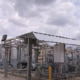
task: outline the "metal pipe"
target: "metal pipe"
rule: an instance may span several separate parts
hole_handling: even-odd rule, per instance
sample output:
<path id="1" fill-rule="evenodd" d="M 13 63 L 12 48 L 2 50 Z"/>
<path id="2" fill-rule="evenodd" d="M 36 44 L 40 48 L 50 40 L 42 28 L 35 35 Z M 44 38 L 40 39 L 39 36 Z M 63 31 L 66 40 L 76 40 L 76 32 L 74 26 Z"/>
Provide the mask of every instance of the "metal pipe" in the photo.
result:
<path id="1" fill-rule="evenodd" d="M 35 62 L 38 63 L 38 49 L 35 49 Z"/>
<path id="2" fill-rule="evenodd" d="M 1 42 L 1 57 L 2 57 L 0 61 L 2 61 L 3 56 L 2 55 L 2 40 Z"/>
<path id="3" fill-rule="evenodd" d="M 17 61 L 19 65 L 21 61 L 21 49 L 18 45 L 17 50 Z M 21 69 L 21 65 L 19 66 L 20 65 L 16 66 L 19 68 L 20 67 Z"/>
<path id="4" fill-rule="evenodd" d="M 66 63 L 65 51 L 65 43 L 64 46 L 64 63 L 61 64 L 62 69 L 61 67 L 63 73 L 63 64 L 64 66 L 64 73 L 65 75 Z"/>
<path id="5" fill-rule="evenodd" d="M 44 49 L 43 41 L 42 43 L 42 65 L 43 63 L 43 47 Z"/>
<path id="6" fill-rule="evenodd" d="M 47 47 L 46 42 L 45 43 L 46 47 L 45 48 L 45 57 L 46 55 L 47 50 L 46 52 L 47 48 L 46 50 Z"/>
<path id="7" fill-rule="evenodd" d="M 8 48 L 6 46 L 5 51 L 5 60 L 4 71 L 4 77 L 7 78 L 8 70 Z"/>
<path id="8" fill-rule="evenodd" d="M 72 51 L 72 53 L 72 66 L 74 62 L 73 53 Z"/>
<path id="9" fill-rule="evenodd" d="M 21 59 L 21 47 L 19 47 L 19 52 L 20 56 L 19 58 L 20 66 L 20 70 L 22 68 Z"/>
<path id="10" fill-rule="evenodd" d="M 9 54 L 8 52 L 9 58 L 9 66 L 11 63 L 11 48 L 9 48 Z"/>

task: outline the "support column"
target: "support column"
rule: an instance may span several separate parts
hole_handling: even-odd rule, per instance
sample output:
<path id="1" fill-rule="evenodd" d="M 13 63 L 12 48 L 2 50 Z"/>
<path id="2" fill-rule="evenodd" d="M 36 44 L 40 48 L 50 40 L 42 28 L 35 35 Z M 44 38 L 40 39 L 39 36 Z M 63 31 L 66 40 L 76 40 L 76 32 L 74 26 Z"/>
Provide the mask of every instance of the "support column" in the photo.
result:
<path id="1" fill-rule="evenodd" d="M 35 49 L 35 62 L 38 63 L 38 49 Z"/>
<path id="2" fill-rule="evenodd" d="M 74 60 L 73 56 L 74 52 L 70 52 L 72 53 L 72 66 L 74 62 Z"/>
<path id="3" fill-rule="evenodd" d="M 5 61 L 4 72 L 4 77 L 7 78 L 8 70 L 8 48 L 5 48 Z"/>
<path id="4" fill-rule="evenodd" d="M 66 72 L 66 48 L 65 50 L 66 45 L 64 43 L 64 75 Z"/>
<path id="5" fill-rule="evenodd" d="M 9 66 L 11 63 L 11 48 L 8 49 L 10 49 L 8 54 L 9 56 Z"/>
<path id="6" fill-rule="evenodd" d="M 27 68 L 27 80 L 31 80 L 31 75 L 32 63 L 32 48 L 31 39 L 28 39 L 28 58 L 27 65 L 28 63 Z"/>
<path id="7" fill-rule="evenodd" d="M 21 58 L 21 46 L 19 49 L 19 56 L 20 54 L 19 59 L 20 65 L 20 69 L 22 69 Z"/>
<path id="8" fill-rule="evenodd" d="M 19 61 L 18 58 L 19 51 L 19 47 L 17 47 L 17 63 Z"/>
<path id="9" fill-rule="evenodd" d="M 22 66 L 20 65 L 19 65 L 21 61 L 21 48 L 19 47 L 17 47 L 17 58 L 18 66 L 16 67 L 20 68 Z"/>
<path id="10" fill-rule="evenodd" d="M 79 50 L 78 57 L 79 59 L 78 58 L 79 62 L 79 67 L 80 65 L 80 47 L 79 45 Z"/>
<path id="11" fill-rule="evenodd" d="M 63 72 L 63 63 L 59 63 L 59 74 L 62 74 Z"/>

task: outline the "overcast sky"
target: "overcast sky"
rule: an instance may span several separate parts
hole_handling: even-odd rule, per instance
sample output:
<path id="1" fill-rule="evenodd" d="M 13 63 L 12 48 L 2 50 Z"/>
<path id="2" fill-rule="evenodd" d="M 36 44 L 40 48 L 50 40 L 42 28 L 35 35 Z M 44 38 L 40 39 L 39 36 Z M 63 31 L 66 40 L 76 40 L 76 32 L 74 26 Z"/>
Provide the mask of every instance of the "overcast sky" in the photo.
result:
<path id="1" fill-rule="evenodd" d="M 13 37 L 32 31 L 43 32 L 52 34 L 59 35 L 76 38 L 79 39 L 80 37 L 80 0 L 0 0 L 0 36 L 2 36 L 4 34 L 8 34 L 9 37 Z"/>

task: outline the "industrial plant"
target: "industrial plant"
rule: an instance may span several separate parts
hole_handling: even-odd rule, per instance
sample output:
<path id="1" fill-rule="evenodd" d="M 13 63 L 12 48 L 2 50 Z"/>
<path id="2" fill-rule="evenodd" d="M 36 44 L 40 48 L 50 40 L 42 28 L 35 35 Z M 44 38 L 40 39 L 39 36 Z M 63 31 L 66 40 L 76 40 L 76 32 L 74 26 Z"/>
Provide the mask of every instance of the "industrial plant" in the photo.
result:
<path id="1" fill-rule="evenodd" d="M 23 34 L 11 39 L 7 39 L 8 35 L 3 35 L 0 46 L 0 73 L 3 73 L 5 78 L 9 76 L 7 75 L 12 75 L 19 76 L 25 78 L 25 80 L 41 80 L 45 79 L 52 80 L 67 80 L 71 78 L 73 78 L 77 76 L 80 76 L 80 41 L 72 38 L 62 37 L 64 36 L 58 36 L 51 34 L 42 33 L 36 32 L 32 32 L 24 34 Z"/>

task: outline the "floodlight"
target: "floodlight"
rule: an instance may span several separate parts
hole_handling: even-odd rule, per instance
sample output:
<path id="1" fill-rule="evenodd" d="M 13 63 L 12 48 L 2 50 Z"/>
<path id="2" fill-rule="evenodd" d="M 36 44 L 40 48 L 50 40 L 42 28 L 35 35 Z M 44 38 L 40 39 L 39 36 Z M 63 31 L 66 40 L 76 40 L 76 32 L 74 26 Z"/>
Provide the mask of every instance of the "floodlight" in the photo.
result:
<path id="1" fill-rule="evenodd" d="M 3 35 L 2 38 L 1 42 L 2 41 L 6 41 L 7 37 L 7 35 Z"/>

